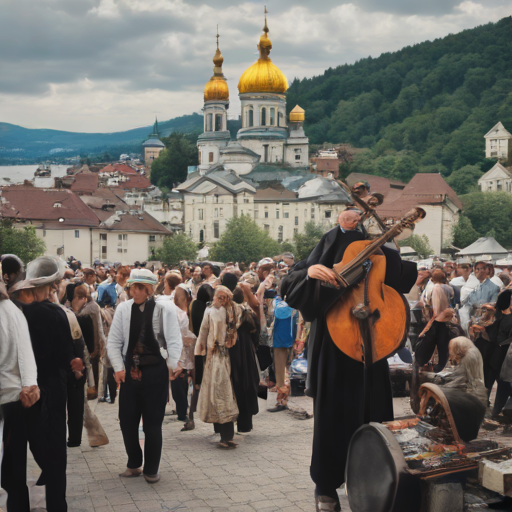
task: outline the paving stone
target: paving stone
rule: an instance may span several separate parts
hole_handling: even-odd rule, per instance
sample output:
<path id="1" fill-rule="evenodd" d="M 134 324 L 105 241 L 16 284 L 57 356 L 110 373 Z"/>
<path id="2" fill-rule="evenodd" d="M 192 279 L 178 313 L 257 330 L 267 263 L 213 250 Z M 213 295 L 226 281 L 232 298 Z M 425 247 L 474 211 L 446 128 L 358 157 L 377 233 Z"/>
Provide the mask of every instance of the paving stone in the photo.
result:
<path id="1" fill-rule="evenodd" d="M 182 424 L 174 420 L 175 416 L 165 416 L 163 428 L 164 445 L 160 470 L 161 481 L 154 485 L 147 484 L 143 478 L 122 478 L 118 476 L 126 467 L 127 459 L 117 417 L 119 407 L 94 403 L 96 413 L 111 442 L 105 446 L 93 449 L 87 445 L 85 432 L 83 446 L 68 450 L 68 500 L 69 512 L 222 512 L 269 512 L 273 511 L 294 512 L 314 510 L 313 490 L 314 486 L 309 477 L 313 420 L 299 420 L 287 413 L 275 415 L 266 411 L 267 403 L 260 401 L 260 412 L 254 419 L 254 430 L 249 434 L 235 436 L 239 447 L 231 452 L 217 449 L 219 435 L 212 435 L 212 425 L 204 424 L 197 419 L 195 431 L 180 432 Z M 45 507 L 44 488 L 33 486 L 41 473 L 33 459 L 29 458 L 28 477 L 33 506 Z M 290 406 L 312 411 L 312 401 L 306 397 L 294 398 L 289 401 Z M 349 511 L 345 495 L 341 496 L 343 511 Z M 0 507 L 5 505 L 6 494 L 0 494 Z M 271 394 L 270 405 L 276 398 Z"/>

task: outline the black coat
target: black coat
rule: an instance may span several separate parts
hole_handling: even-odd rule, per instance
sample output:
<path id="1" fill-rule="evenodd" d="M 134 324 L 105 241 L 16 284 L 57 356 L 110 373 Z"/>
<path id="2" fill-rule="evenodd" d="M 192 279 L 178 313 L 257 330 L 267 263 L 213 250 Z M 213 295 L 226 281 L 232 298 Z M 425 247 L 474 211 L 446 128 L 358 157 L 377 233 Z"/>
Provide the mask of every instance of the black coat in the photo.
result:
<path id="1" fill-rule="evenodd" d="M 337 226 L 323 236 L 306 261 L 300 262 L 283 281 L 281 290 L 290 306 L 299 310 L 306 321 L 312 321 L 309 341 L 307 394 L 314 398 L 314 434 L 311 476 L 321 492 L 333 492 L 345 481 L 345 469 L 348 447 L 353 434 L 364 422 L 365 385 L 371 382 L 371 393 L 370 420 L 379 422 L 393 420 L 392 394 L 387 360 L 378 361 L 368 371 L 370 378 L 365 380 L 364 365 L 341 352 L 331 339 L 326 324 L 326 313 L 336 300 L 343 300 L 342 292 L 324 285 L 318 280 L 307 277 L 308 268 L 316 263 L 330 268 L 342 260 L 346 249 L 353 242 L 365 239 L 360 231 L 343 232 Z M 409 292 L 417 278 L 416 264 L 402 261 L 398 251 L 383 246 L 387 264 L 385 284 L 402 293 Z"/>

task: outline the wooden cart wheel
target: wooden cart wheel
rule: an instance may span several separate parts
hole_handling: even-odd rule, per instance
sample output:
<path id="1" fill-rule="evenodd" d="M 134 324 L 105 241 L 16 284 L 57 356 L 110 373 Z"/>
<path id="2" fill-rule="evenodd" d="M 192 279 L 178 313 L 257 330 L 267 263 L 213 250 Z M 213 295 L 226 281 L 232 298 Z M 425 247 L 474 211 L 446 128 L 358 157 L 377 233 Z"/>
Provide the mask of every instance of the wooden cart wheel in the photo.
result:
<path id="1" fill-rule="evenodd" d="M 425 416 L 427 405 L 430 399 L 433 398 L 437 404 L 440 404 L 444 411 L 450 425 L 455 442 L 461 444 L 465 444 L 460 437 L 447 399 L 441 387 L 435 384 L 429 383 L 425 383 L 419 388 L 420 405 L 419 416 Z"/>

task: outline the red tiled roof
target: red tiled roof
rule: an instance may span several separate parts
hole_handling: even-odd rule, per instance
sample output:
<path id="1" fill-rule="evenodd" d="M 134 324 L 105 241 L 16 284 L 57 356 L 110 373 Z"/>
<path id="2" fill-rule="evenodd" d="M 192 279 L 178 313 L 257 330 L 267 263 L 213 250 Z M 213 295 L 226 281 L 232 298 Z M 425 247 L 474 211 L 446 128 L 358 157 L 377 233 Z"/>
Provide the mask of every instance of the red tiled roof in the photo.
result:
<path id="1" fill-rule="evenodd" d="M 411 180 L 407 186 L 403 189 L 403 195 L 413 196 L 417 197 L 421 200 L 422 196 L 443 195 L 448 196 L 457 207 L 457 208 L 462 209 L 462 204 L 454 190 L 447 183 L 439 173 L 417 173 Z"/>
<path id="2" fill-rule="evenodd" d="M 99 220 L 92 210 L 77 196 L 69 190 L 50 190 L 31 187 L 11 187 L 1 188 L 2 202 L 0 209 L 3 216 L 22 220 L 58 222 L 60 217 L 65 220 L 59 223 L 60 226 L 84 226 L 93 227 L 98 226 Z"/>
<path id="3" fill-rule="evenodd" d="M 419 173 L 414 176 L 408 184 L 378 176 L 369 175 L 360 173 L 351 173 L 346 180 L 348 185 L 352 186 L 358 181 L 367 180 L 370 184 L 372 194 L 376 192 L 384 194 L 384 203 L 377 210 L 381 217 L 400 218 L 414 207 L 422 205 L 433 204 L 440 204 L 444 203 L 447 197 L 451 200 L 458 209 L 462 209 L 462 204 L 454 191 L 446 182 L 440 174 L 436 173 Z"/>
<path id="4" fill-rule="evenodd" d="M 102 222 L 106 220 L 113 215 L 116 211 L 131 210 L 136 210 L 140 208 L 137 206 L 128 206 L 125 202 L 115 191 L 109 188 L 98 188 L 91 196 L 81 196 L 82 201 L 88 205 Z"/>
<path id="5" fill-rule="evenodd" d="M 371 189 L 370 192 L 383 194 L 385 198 L 392 192 L 397 189 L 401 192 L 401 189 L 405 188 L 406 184 L 396 180 L 392 180 L 379 176 L 371 175 L 360 173 L 352 173 L 346 178 L 346 182 L 351 188 L 356 183 L 360 181 L 368 181 Z"/>
<path id="6" fill-rule="evenodd" d="M 80 173 L 75 175 L 73 184 L 71 186 L 71 191 L 77 193 L 83 193 L 90 194 L 94 192 L 98 187 L 98 174 L 92 173 Z"/>
<path id="7" fill-rule="evenodd" d="M 146 189 L 151 186 L 151 182 L 147 177 L 138 175 L 131 176 L 125 181 L 119 181 L 118 187 L 124 189 Z"/>
<path id="8" fill-rule="evenodd" d="M 128 174 L 132 175 L 133 174 L 137 174 L 137 172 L 129 166 L 125 164 L 114 164 L 113 166 L 114 170 L 123 174 Z"/>
<path id="9" fill-rule="evenodd" d="M 315 164 L 316 162 L 318 172 L 339 172 L 339 160 L 336 158 L 326 158 L 316 157 L 311 159 Z"/>
<path id="10" fill-rule="evenodd" d="M 112 173 L 116 171 L 116 169 L 112 166 L 114 165 L 109 164 L 108 165 L 102 168 L 99 172 L 104 173 Z"/>
<path id="11" fill-rule="evenodd" d="M 102 228 L 109 230 L 123 231 L 144 232 L 155 233 L 159 234 L 170 235 L 172 231 L 170 231 L 147 212 L 138 212 L 136 213 L 123 213 L 117 216 L 117 220 L 115 214 L 110 216 L 110 220 L 108 220 L 102 224 Z"/>

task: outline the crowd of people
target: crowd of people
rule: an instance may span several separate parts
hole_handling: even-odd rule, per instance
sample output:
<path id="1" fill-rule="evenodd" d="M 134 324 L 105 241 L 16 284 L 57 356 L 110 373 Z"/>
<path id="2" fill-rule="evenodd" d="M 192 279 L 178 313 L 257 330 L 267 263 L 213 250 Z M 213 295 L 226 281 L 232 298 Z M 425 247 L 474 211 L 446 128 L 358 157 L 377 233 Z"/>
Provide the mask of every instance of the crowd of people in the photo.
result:
<path id="1" fill-rule="evenodd" d="M 126 468 L 119 474 L 123 479 L 141 476 L 150 484 L 159 482 L 164 415 L 170 403 L 184 432 L 195 429 L 195 418 L 211 424 L 221 450 L 237 449 L 236 434 L 252 432 L 254 416 L 259 412 L 258 397 L 267 398 L 269 389 L 276 392 L 276 402 L 267 409 L 274 414 L 287 409 L 290 390 L 289 367 L 294 357 L 308 358 L 307 393 L 314 398 L 314 430 L 311 475 L 316 485 L 316 510 L 341 510 L 336 489 L 344 482 L 348 446 L 355 431 L 366 421 L 386 422 L 394 419 L 388 361 L 385 357 L 368 366 L 339 349 L 337 334 L 328 324 L 328 314 L 333 304 L 344 299 L 334 267 L 350 244 L 365 240 L 367 236 L 358 211 L 348 209 L 340 215 L 339 224 L 324 235 L 307 259 L 297 263 L 290 252 L 251 263 L 182 262 L 179 266 L 156 268 L 151 264 L 105 265 L 98 262 L 85 269 L 78 260 L 44 256 L 25 264 L 14 254 L 0 255 L 0 389 L 4 450 L 0 483 L 8 494 L 8 510 L 30 511 L 27 483 L 27 443 L 42 472 L 37 484 L 46 486 L 47 511 L 66 511 L 66 477 L 67 449 L 81 446 L 84 426 L 91 446 L 107 444 L 109 438 L 88 404 L 89 400 L 118 405 L 120 426 L 127 456 Z M 402 260 L 394 244 L 386 244 L 380 249 L 386 261 L 385 285 L 406 296 L 411 307 L 410 345 L 400 346 L 397 355 L 418 371 L 442 372 L 450 360 L 457 367 L 445 382 L 448 395 L 463 392 L 475 399 L 468 437 L 477 432 L 495 383 L 498 387 L 492 413 L 497 419 L 512 393 L 512 267 L 497 269 L 488 261 L 433 261 L 430 268 Z M 146 439 L 142 450 L 139 440 L 141 422 Z"/>
<path id="2" fill-rule="evenodd" d="M 512 286 L 512 266 L 497 267 L 488 261 L 477 261 L 461 260 L 457 263 L 450 261 L 433 261 L 431 268 L 419 267 L 417 282 L 408 296 L 413 306 L 413 329 L 417 332 L 411 338 L 414 353 L 416 368 L 426 367 L 437 373 L 443 371 L 449 360 L 449 345 L 451 340 L 461 336 L 469 338 L 480 353 L 483 366 L 483 380 L 487 392 L 486 405 L 494 385 L 498 385 L 491 415 L 497 420 L 512 392 L 512 353 L 510 349 L 512 338 L 512 321 L 511 308 Z"/>
<path id="3" fill-rule="evenodd" d="M 0 401 L 3 420 L 4 457 L 2 461 L 1 484 L 8 494 L 8 511 L 30 511 L 26 478 L 27 462 L 27 443 L 42 472 L 37 484 L 46 486 L 47 511 L 66 511 L 66 449 L 81 446 L 84 425 L 91 447 L 108 443 L 108 437 L 86 402 L 97 397 L 100 402 L 119 405 L 119 420 L 127 456 L 127 467 L 119 476 L 126 478 L 142 475 L 149 484 L 160 481 L 159 468 L 162 450 L 162 426 L 166 407 L 171 403 L 184 432 L 195 429 L 195 413 L 204 423 L 212 423 L 214 432 L 220 436 L 217 447 L 227 450 L 236 448 L 235 433 L 249 433 L 253 428 L 253 416 L 258 413 L 258 396 L 266 398 L 269 388 L 277 393 L 277 402 L 268 411 L 278 412 L 286 409 L 290 388 L 288 369 L 294 356 L 305 357 L 309 327 L 297 311 L 289 307 L 280 293 L 280 282 L 294 264 L 293 254 L 285 254 L 248 264 L 230 262 L 223 264 L 182 262 L 176 269 L 166 266 L 156 269 L 149 264 L 105 265 L 98 262 L 85 269 L 74 257 L 65 262 L 58 257 L 42 256 L 25 265 L 15 254 L 1 255 L 0 313 Z M 143 451 L 139 442 L 139 426 L 141 422 L 145 437 Z"/>

